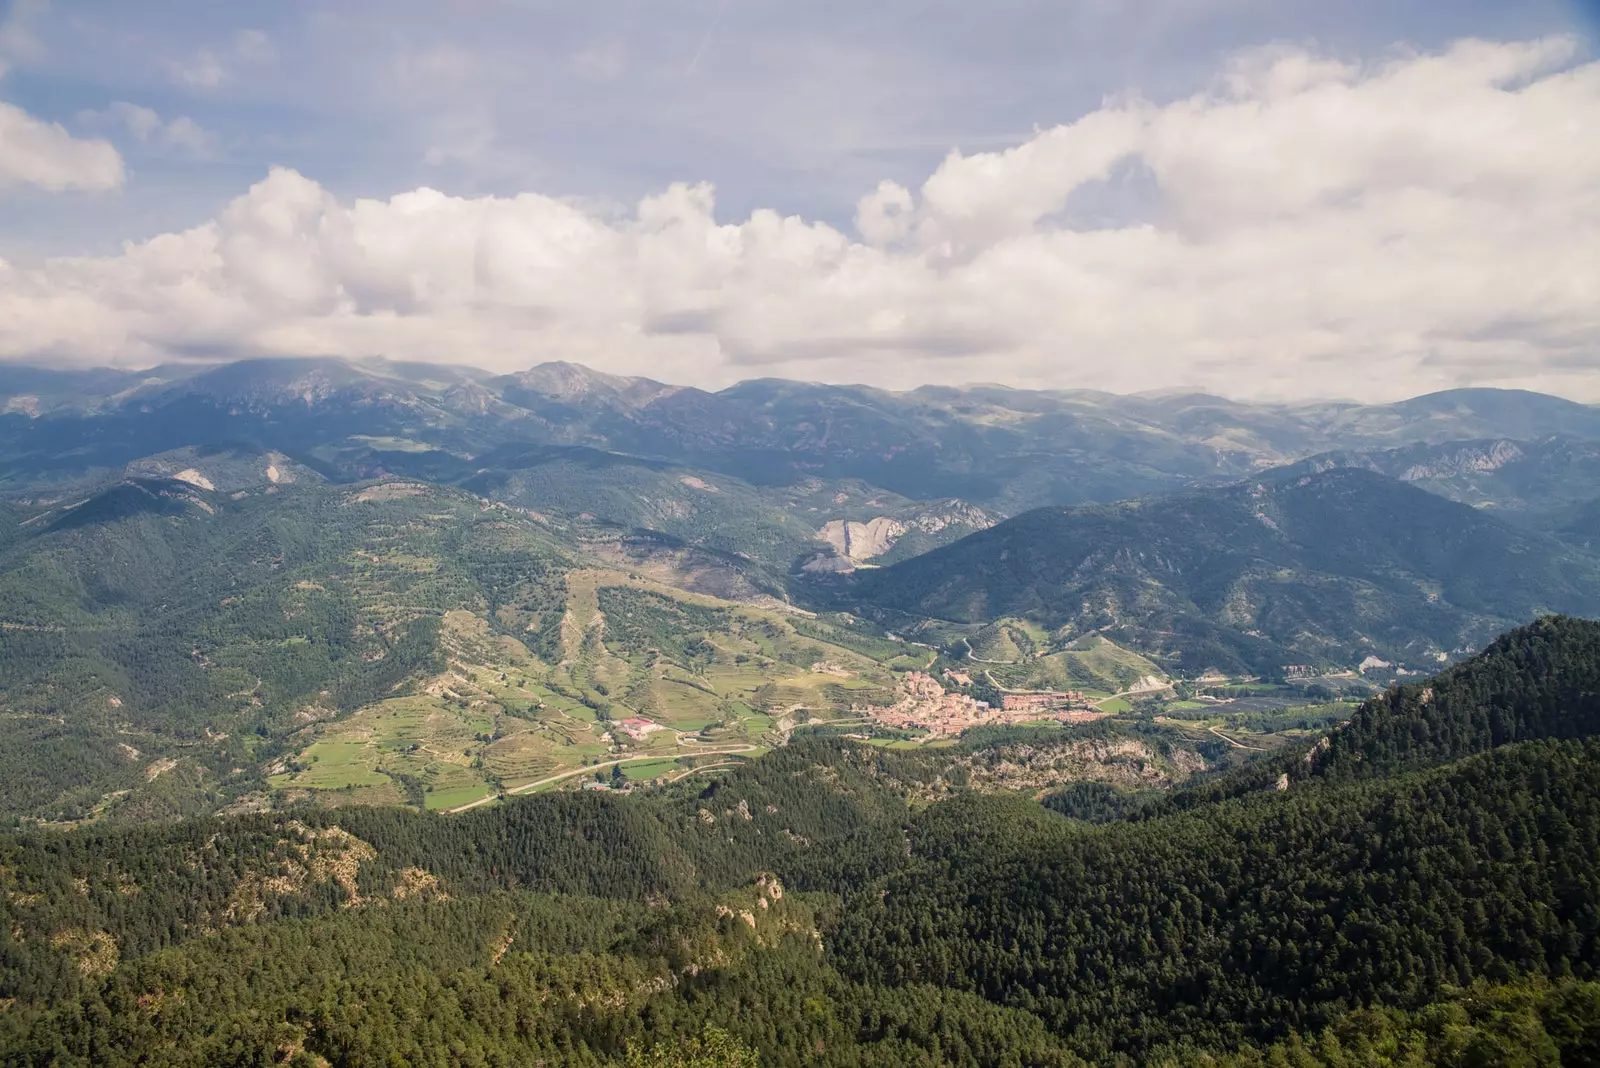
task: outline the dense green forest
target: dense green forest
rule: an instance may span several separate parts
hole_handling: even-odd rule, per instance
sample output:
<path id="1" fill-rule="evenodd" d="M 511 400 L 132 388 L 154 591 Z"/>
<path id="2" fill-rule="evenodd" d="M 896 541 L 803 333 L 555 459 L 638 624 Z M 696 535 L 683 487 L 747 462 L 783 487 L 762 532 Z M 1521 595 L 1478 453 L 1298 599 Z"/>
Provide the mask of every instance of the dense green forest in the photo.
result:
<path id="1" fill-rule="evenodd" d="M 949 750 L 892 751 L 827 736 L 799 740 L 758 760 L 627 797 L 593 793 L 536 795 L 454 816 L 361 807 L 9 834 L 0 845 L 0 1064 L 807 1064 L 1160 1065 L 1591 1064 L 1600 1043 L 1600 737 L 1595 736 L 1600 624 L 1554 617 L 1514 632 L 1446 674 L 1373 697 L 1323 744 L 1263 760 L 1162 801 L 1088 784 L 1036 801 L 967 789 L 992 738 Z M 1022 732 L 1007 741 L 1017 753 L 1041 740 Z"/>

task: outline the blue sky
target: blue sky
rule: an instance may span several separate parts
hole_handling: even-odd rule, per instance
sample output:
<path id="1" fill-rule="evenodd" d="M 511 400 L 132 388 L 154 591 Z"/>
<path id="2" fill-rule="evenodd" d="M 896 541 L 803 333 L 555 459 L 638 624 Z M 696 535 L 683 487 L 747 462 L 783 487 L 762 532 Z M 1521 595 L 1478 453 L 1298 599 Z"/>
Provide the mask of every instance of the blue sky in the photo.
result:
<path id="1" fill-rule="evenodd" d="M 630 202 L 673 181 L 712 181 L 725 211 L 739 216 L 761 205 L 846 223 L 860 194 L 885 176 L 909 184 L 929 172 L 952 146 L 974 151 L 1008 145 L 1093 108 L 1104 96 L 1136 90 L 1161 100 L 1204 86 L 1227 54 L 1271 41 L 1312 42 L 1331 54 L 1365 58 L 1397 45 L 1429 50 L 1465 35 L 1509 40 L 1594 30 L 1583 5 L 1565 0 L 1460 3 L 1449 0 L 1209 0 L 950 3 L 735 0 L 586 0 L 582 3 L 475 0 L 244 3 L 96 0 L 42 4 L 11 0 L 7 17 L 37 44 L 12 57 L 0 97 L 72 130 L 108 135 L 128 160 L 127 186 L 111 198 L 9 198 L 0 217 L 0 243 L 52 252 L 102 250 L 206 217 L 275 164 L 294 167 L 341 196 L 382 196 L 428 184 L 456 194 L 539 192 Z M 202 158 L 82 119 L 119 101 L 191 119 L 215 138 Z"/>
<path id="2" fill-rule="evenodd" d="M 956 149 L 965 157 L 1001 152 L 1129 98 L 1159 107 L 1212 91 L 1242 57 L 1286 49 L 1367 70 L 1409 55 L 1443 54 L 1464 37 L 1500 43 L 1563 39 L 1568 50 L 1553 66 L 1570 71 L 1593 60 L 1596 4 L 1535 0 L 1515 4 L 1437 0 L 1192 0 L 950 3 L 741 0 L 589 0 L 583 4 L 503 0 L 286 0 L 272 5 L 169 0 L 16 0 L 0 6 L 0 101 L 80 142 L 110 145 L 121 171 L 62 188 L 20 178 L 0 188 L 0 257 L 22 270 L 61 256 L 116 258 L 124 243 L 187 230 L 219 216 L 275 167 L 291 169 L 340 206 L 426 187 L 463 200 L 532 193 L 578 207 L 586 220 L 637 220 L 637 202 L 684 182 L 715 187 L 715 220 L 734 224 L 765 208 L 856 238 L 861 199 L 886 180 L 915 193 Z M 1084 228 L 1159 222 L 1174 210 L 1170 175 L 1158 190 L 1143 146 L 1033 223 Z M 748 330 L 708 328 L 719 357 L 669 355 L 683 374 L 722 380 L 753 364 L 833 377 L 841 372 L 817 356 L 827 337 L 753 338 Z M 4 353 L 138 363 L 168 342 L 124 322 L 78 357 L 66 337 L 15 335 Z M 944 323 L 960 353 L 1021 344 L 1032 353 L 1022 380 L 1049 385 L 1053 372 L 1036 354 L 1050 338 L 999 338 L 1003 331 Z M 274 342 L 240 336 L 239 352 L 351 344 L 312 330 L 322 341 Z M 1442 358 L 1416 338 L 1398 345 L 1413 368 Z M 921 329 L 888 346 L 901 354 L 938 339 Z M 1573 345 L 1565 344 L 1546 380 L 1570 377 Z M 949 360 L 924 368 L 929 379 L 968 373 Z M 1483 378 L 1458 360 L 1438 381 Z M 1593 324 L 1564 322 L 1546 333 L 1587 336 Z M 613 360 L 619 370 L 654 358 L 641 351 Z M 593 358 L 605 343 L 559 341 Z M 886 308 L 884 320 L 918 318 L 916 309 Z M 1087 366 L 1062 357 L 1065 378 Z M 1209 366 L 1198 351 L 1183 366 Z"/>

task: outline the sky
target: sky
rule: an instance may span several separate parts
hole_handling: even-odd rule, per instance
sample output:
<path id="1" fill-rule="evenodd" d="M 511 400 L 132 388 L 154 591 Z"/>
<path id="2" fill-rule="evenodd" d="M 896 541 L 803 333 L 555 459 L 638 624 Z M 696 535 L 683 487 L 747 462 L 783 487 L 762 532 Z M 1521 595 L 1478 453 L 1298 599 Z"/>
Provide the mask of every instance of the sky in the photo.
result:
<path id="1" fill-rule="evenodd" d="M 761 376 L 886 385 L 975 382 L 1127 392 L 1196 388 L 1244 399 L 1390 399 L 1465 385 L 1533 388 L 1600 403 L 1600 0 L 987 0 L 810 0 L 319 0 L 220 5 L 209 0 L 0 0 L 0 361 L 125 367 L 263 355 L 415 358 L 511 371 L 555 358 L 709 388 Z"/>

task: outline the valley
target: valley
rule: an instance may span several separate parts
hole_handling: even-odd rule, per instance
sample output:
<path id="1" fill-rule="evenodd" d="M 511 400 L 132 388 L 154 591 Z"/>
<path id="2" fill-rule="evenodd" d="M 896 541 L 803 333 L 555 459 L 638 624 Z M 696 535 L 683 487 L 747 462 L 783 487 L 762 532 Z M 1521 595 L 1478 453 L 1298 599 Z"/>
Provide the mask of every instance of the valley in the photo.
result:
<path id="1" fill-rule="evenodd" d="M 1498 1040 L 1503 1004 L 1520 1004 L 1519 1032 L 1579 1049 L 1594 1018 L 1594 834 L 1594 677 L 1600 568 L 1583 516 L 1600 492 L 1585 410 L 1546 397 L 1474 394 L 1371 410 L 995 391 L 885 392 L 767 381 L 709 395 L 555 364 L 503 379 L 456 370 L 315 361 L 158 372 L 94 401 L 70 372 L 0 414 L 0 1057 L 0 1064 L 260 1063 L 355 1066 L 403 1051 L 415 1063 L 449 1063 L 714 1064 L 1250 1065 L 1288 1049 L 1330 1051 L 1405 1027 L 1410 1050 Z M 1495 437 L 1533 419 L 1570 436 L 1541 443 Z"/>
<path id="2" fill-rule="evenodd" d="M 0 1 L 0 1068 L 1600 1068 L 1600 138 L 1600 2 L 888 4 L 435 2 L 247 4 Z"/>
<path id="3" fill-rule="evenodd" d="M 1572 535 L 1571 509 L 1600 491 L 1600 470 L 1588 462 L 1586 410 L 1534 395 L 1470 393 L 1385 410 L 1247 407 L 1203 397 L 1148 399 L 982 390 L 899 393 L 767 381 L 709 394 L 552 364 L 501 379 L 454 368 L 260 360 L 211 369 L 163 369 L 95 398 L 100 379 L 19 378 L 0 431 L 0 713 L 16 730 L 0 776 L 0 816 L 49 824 L 376 803 L 455 812 L 549 789 L 624 790 L 755 757 L 802 735 L 843 735 L 897 750 L 955 745 L 965 733 L 1052 725 L 1064 731 L 1158 731 L 1211 766 L 1325 729 L 1362 696 L 1465 655 L 1499 630 L 1545 611 L 1592 612 L 1600 602 L 1600 563 Z M 1092 465 L 1097 479 L 1065 495 L 1126 501 L 1059 506 L 1064 491 L 1029 482 L 1052 463 L 1040 449 Z M 1437 443 L 1441 433 L 1521 432 L 1541 419 L 1570 437 L 1544 444 Z M 1406 442 L 1385 452 L 1300 454 L 1353 439 Z M 1120 461 L 1092 448 L 1142 456 L 1147 474 L 1117 481 Z"/>

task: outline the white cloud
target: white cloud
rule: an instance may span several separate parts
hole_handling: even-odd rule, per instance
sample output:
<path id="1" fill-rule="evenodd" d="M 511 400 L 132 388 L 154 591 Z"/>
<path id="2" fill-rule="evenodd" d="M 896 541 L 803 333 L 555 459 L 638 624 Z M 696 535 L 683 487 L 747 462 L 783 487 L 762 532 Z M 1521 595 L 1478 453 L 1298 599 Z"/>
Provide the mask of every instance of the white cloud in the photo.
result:
<path id="1" fill-rule="evenodd" d="M 187 116 L 178 116 L 166 122 L 152 109 L 125 101 L 117 101 L 102 111 L 87 111 L 80 114 L 79 121 L 96 128 L 115 126 L 123 128 L 140 144 L 156 150 L 173 150 L 198 158 L 210 156 L 216 149 L 216 136 Z"/>
<path id="2" fill-rule="evenodd" d="M 223 49 L 220 54 L 214 48 L 202 48 L 186 59 L 167 59 L 164 65 L 173 82 L 193 88 L 214 89 L 233 78 L 240 66 L 259 65 L 276 59 L 276 49 L 269 35 L 258 29 L 243 29 L 236 33 L 231 45 Z"/>
<path id="3" fill-rule="evenodd" d="M 70 190 L 105 191 L 120 187 L 123 179 L 123 163 L 115 148 L 103 140 L 86 140 L 75 138 L 60 125 L 39 120 L 16 106 L 0 101 L 0 190 L 18 186 L 32 186 L 53 192 Z"/>
<path id="4" fill-rule="evenodd" d="M 1600 401 L 1600 145 L 1600 62 L 1571 66 L 1571 41 L 1464 42 L 1444 51 L 1357 67 L 1288 48 L 1252 54 L 1231 66 L 1209 92 L 1163 105 L 1130 96 L 1002 152 L 950 156 L 916 191 L 885 181 L 861 201 L 856 235 L 764 209 L 737 223 L 718 223 L 709 186 L 673 185 L 620 219 L 556 197 L 457 198 L 427 189 L 348 205 L 297 172 L 276 170 L 209 223 L 129 247 L 119 256 L 0 268 L 0 356 L 151 363 L 177 353 L 383 354 L 513 368 L 556 357 L 680 381 L 719 383 L 756 373 L 887 383 L 982 380 L 1134 390 L 1187 384 L 1239 396 L 1336 394 L 1387 397 L 1470 382 L 1550 388 Z M 1144 221 L 1074 230 L 1072 201 L 1130 166 L 1144 169 L 1155 192 Z"/>
<path id="5" fill-rule="evenodd" d="M 167 60 L 166 65 L 168 73 L 175 82 L 191 87 L 211 89 L 218 86 L 228 77 L 228 72 L 218 57 L 210 49 L 202 49 L 186 60 Z"/>

